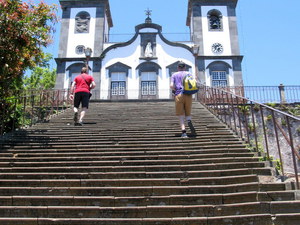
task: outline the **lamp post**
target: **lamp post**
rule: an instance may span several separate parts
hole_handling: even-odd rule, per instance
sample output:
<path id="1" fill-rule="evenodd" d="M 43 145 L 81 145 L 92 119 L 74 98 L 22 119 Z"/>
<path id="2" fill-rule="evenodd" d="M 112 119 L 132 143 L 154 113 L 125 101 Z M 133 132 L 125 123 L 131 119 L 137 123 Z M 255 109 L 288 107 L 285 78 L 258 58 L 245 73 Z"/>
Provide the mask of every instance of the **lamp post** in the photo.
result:
<path id="1" fill-rule="evenodd" d="M 84 49 L 84 52 L 86 57 L 86 61 L 87 73 L 89 72 L 89 60 L 91 56 L 92 52 L 92 49 L 88 47 Z"/>
<path id="2" fill-rule="evenodd" d="M 193 55 L 196 57 L 198 55 L 199 51 L 199 46 L 197 45 L 193 45 L 192 48 Z"/>
<path id="3" fill-rule="evenodd" d="M 197 62 L 197 57 L 199 53 L 199 46 L 198 45 L 194 45 L 193 47 L 192 45 L 192 52 L 194 56 L 195 60 L 195 74 L 197 79 L 198 79 L 198 75 Z"/>
<path id="4" fill-rule="evenodd" d="M 193 45 L 192 47 L 192 51 L 194 56 L 194 60 L 195 66 L 194 64 L 195 68 L 195 76 L 198 82 L 200 81 L 198 80 L 200 80 L 198 76 L 199 76 L 198 74 L 197 57 L 199 53 L 199 45 Z M 196 100 L 198 100 L 198 94 L 196 94 Z"/>

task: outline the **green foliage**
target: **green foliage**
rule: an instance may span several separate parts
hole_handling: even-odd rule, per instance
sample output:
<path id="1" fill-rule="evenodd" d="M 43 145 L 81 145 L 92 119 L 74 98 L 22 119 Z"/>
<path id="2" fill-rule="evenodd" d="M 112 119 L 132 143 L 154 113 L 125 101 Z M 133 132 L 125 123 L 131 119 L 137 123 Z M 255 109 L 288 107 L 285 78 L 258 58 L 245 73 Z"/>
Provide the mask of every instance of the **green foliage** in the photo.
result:
<path id="1" fill-rule="evenodd" d="M 267 157 L 269 156 L 263 156 L 265 157 L 261 157 L 260 156 L 259 161 L 271 161 L 275 164 L 275 168 L 280 174 L 280 172 L 282 168 L 282 166 L 279 159 L 275 160 L 274 160 L 273 156 Z"/>
<path id="2" fill-rule="evenodd" d="M 19 127 L 23 124 L 24 116 L 23 118 L 24 113 L 23 111 L 22 104 L 18 102 L 19 101 L 15 98 L 11 98 L 9 99 L 8 99 L 0 105 L 1 114 L 0 115 L 1 121 L 0 123 L 4 132 L 8 132 L 13 130 L 15 128 Z"/>
<path id="3" fill-rule="evenodd" d="M 23 76 L 26 70 L 33 69 L 37 66 L 44 66 L 45 60 L 48 56 L 43 52 L 43 48 L 49 46 L 52 40 L 52 35 L 54 32 L 54 24 L 58 21 L 55 13 L 58 8 L 54 5 L 50 6 L 41 1 L 37 6 L 32 2 L 24 2 L 20 0 L 1 0 L 0 3 L 0 100 L 0 117 L 2 132 L 7 132 L 14 128 L 21 126 L 21 123 L 27 122 L 26 115 L 27 112 L 24 112 L 20 103 L 13 97 L 18 95 L 23 88 Z M 53 76 L 48 75 L 44 80 L 52 85 L 48 78 Z"/>
<path id="4" fill-rule="evenodd" d="M 254 132 L 254 127 L 253 123 L 248 123 L 248 128 L 250 133 L 253 132 Z"/>
<path id="5" fill-rule="evenodd" d="M 293 107 L 288 107 L 288 113 L 290 113 L 292 115 L 296 116 L 300 116 L 300 105 L 296 105 Z"/>
<path id="6" fill-rule="evenodd" d="M 22 86 L 22 77 L 26 69 L 31 69 L 43 62 L 45 56 L 42 49 L 50 44 L 52 39 L 52 34 L 54 31 L 54 24 L 58 21 L 55 14 L 56 6 L 50 6 L 41 1 L 38 5 L 35 5 L 31 2 L 27 3 L 19 0 L 1 0 L 0 3 L 0 60 L 0 79 L 1 83 L 0 88 L 0 99 L 1 99 L 11 96 L 14 91 L 20 89 Z"/>
<path id="7" fill-rule="evenodd" d="M 277 103 L 266 103 L 267 106 L 274 108 L 277 106 Z"/>
<path id="8" fill-rule="evenodd" d="M 263 156 L 265 157 L 261 157 L 260 156 L 259 161 L 273 161 L 273 157 L 272 156 L 268 157 L 269 156 Z"/>
<path id="9" fill-rule="evenodd" d="M 56 79 L 56 71 L 55 69 L 51 70 L 49 68 L 48 62 L 51 58 L 51 55 L 49 55 L 47 59 L 44 62 L 44 66 L 46 67 L 35 67 L 28 76 L 25 76 L 23 81 L 25 90 L 36 89 L 50 89 L 54 88 Z"/>
<path id="10" fill-rule="evenodd" d="M 262 144 L 263 143 L 258 142 L 257 145 L 258 145 L 257 148 L 258 148 L 257 151 L 260 152 L 264 152 L 264 148 Z"/>
<path id="11" fill-rule="evenodd" d="M 282 164 L 281 164 L 279 159 L 272 161 L 275 162 L 275 169 L 279 172 L 280 172 L 282 168 Z"/>
<path id="12" fill-rule="evenodd" d="M 271 121 L 272 119 L 272 115 L 268 115 L 266 119 L 268 120 L 266 121 Z"/>
<path id="13" fill-rule="evenodd" d="M 248 115 L 250 110 L 250 106 L 248 105 L 241 105 L 239 106 L 238 106 L 241 112 Z"/>
<path id="14" fill-rule="evenodd" d="M 264 152 L 264 148 L 261 142 L 259 140 L 257 144 L 257 149 L 256 146 L 255 141 L 253 140 L 251 140 L 249 145 L 248 143 L 246 146 L 246 148 L 253 152 Z"/>
<path id="15" fill-rule="evenodd" d="M 285 119 L 281 119 L 281 125 L 286 126 L 287 124 L 286 120 Z"/>
<path id="16" fill-rule="evenodd" d="M 260 105 L 258 104 L 254 104 L 253 109 L 254 111 L 258 112 L 260 109 Z"/>

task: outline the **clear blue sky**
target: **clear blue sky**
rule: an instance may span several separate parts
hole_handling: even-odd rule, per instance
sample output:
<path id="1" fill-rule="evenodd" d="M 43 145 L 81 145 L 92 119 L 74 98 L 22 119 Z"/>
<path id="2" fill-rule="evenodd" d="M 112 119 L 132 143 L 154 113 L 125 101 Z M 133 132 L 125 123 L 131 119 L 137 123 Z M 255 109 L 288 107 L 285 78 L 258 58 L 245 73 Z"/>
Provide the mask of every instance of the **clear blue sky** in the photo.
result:
<path id="1" fill-rule="evenodd" d="M 300 70 L 298 67 L 300 64 L 300 20 L 299 14 L 300 6 L 300 0 L 239 0 L 237 8 L 237 17 L 240 49 L 241 55 L 244 56 L 242 67 L 244 81 L 244 85 L 251 86 L 264 86 L 284 84 L 285 85 L 300 85 Z M 112 37 L 112 41 L 122 38 L 128 40 L 134 32 L 135 26 L 145 21 L 145 11 L 148 7 L 152 12 L 152 22 L 162 26 L 163 32 L 168 39 L 172 40 L 176 40 L 176 34 L 180 41 L 189 34 L 189 29 L 186 25 L 187 8 L 188 0 L 110 0 L 110 7 L 114 26 L 111 30 Z M 56 58 L 59 41 L 60 26 L 58 25 L 53 45 L 47 49 Z M 60 5 L 58 0 L 45 0 L 46 3 L 52 4 L 52 3 Z M 57 15 L 61 18 L 61 10 Z M 56 67 L 55 61 L 51 66 Z M 127 38 L 123 34 L 127 34 Z"/>

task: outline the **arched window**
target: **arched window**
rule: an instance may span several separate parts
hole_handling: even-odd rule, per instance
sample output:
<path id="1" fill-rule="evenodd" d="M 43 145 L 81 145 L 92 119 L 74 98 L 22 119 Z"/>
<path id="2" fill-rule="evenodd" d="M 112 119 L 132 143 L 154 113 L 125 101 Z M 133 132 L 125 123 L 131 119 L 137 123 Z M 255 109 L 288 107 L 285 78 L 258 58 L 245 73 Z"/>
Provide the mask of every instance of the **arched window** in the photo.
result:
<path id="1" fill-rule="evenodd" d="M 215 9 L 209 11 L 207 16 L 208 18 L 209 26 L 209 30 L 216 31 L 221 31 L 223 29 L 222 24 L 222 16 L 221 12 Z"/>
<path id="2" fill-rule="evenodd" d="M 126 99 L 127 97 L 127 80 L 129 73 L 130 67 L 120 62 L 118 62 L 106 68 L 108 71 L 108 75 L 110 79 L 110 87 L 108 87 L 110 90 L 110 98 L 113 99 Z"/>
<path id="3" fill-rule="evenodd" d="M 136 68 L 139 72 L 140 80 L 140 98 L 144 99 L 146 98 L 150 98 L 154 99 L 156 98 L 158 94 L 157 90 L 158 84 L 158 78 L 159 70 L 161 70 L 161 67 L 157 64 L 153 62 L 145 62 L 141 64 Z"/>
<path id="4" fill-rule="evenodd" d="M 229 75 L 229 70 L 233 68 L 228 64 L 224 62 L 220 61 L 216 61 L 214 62 L 213 62 L 207 66 L 207 69 L 209 69 L 210 79 L 211 86 L 219 87 L 223 87 L 230 86 L 229 83 L 228 77 Z"/>
<path id="5" fill-rule="evenodd" d="M 81 12 L 80 12 L 76 15 L 75 20 L 76 21 L 75 28 L 75 33 L 89 33 L 90 17 L 89 13 L 84 11 L 83 11 Z"/>

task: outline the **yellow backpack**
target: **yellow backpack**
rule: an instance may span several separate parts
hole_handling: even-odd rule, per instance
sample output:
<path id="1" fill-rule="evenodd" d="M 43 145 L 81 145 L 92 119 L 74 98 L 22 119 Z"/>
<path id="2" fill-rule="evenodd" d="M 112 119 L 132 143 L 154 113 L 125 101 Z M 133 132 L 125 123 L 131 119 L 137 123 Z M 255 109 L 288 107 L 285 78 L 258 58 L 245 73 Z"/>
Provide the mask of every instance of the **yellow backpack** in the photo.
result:
<path id="1" fill-rule="evenodd" d="M 184 76 L 183 81 L 183 94 L 194 94 L 198 92 L 199 90 L 198 86 L 197 81 L 190 73 L 188 73 Z"/>

